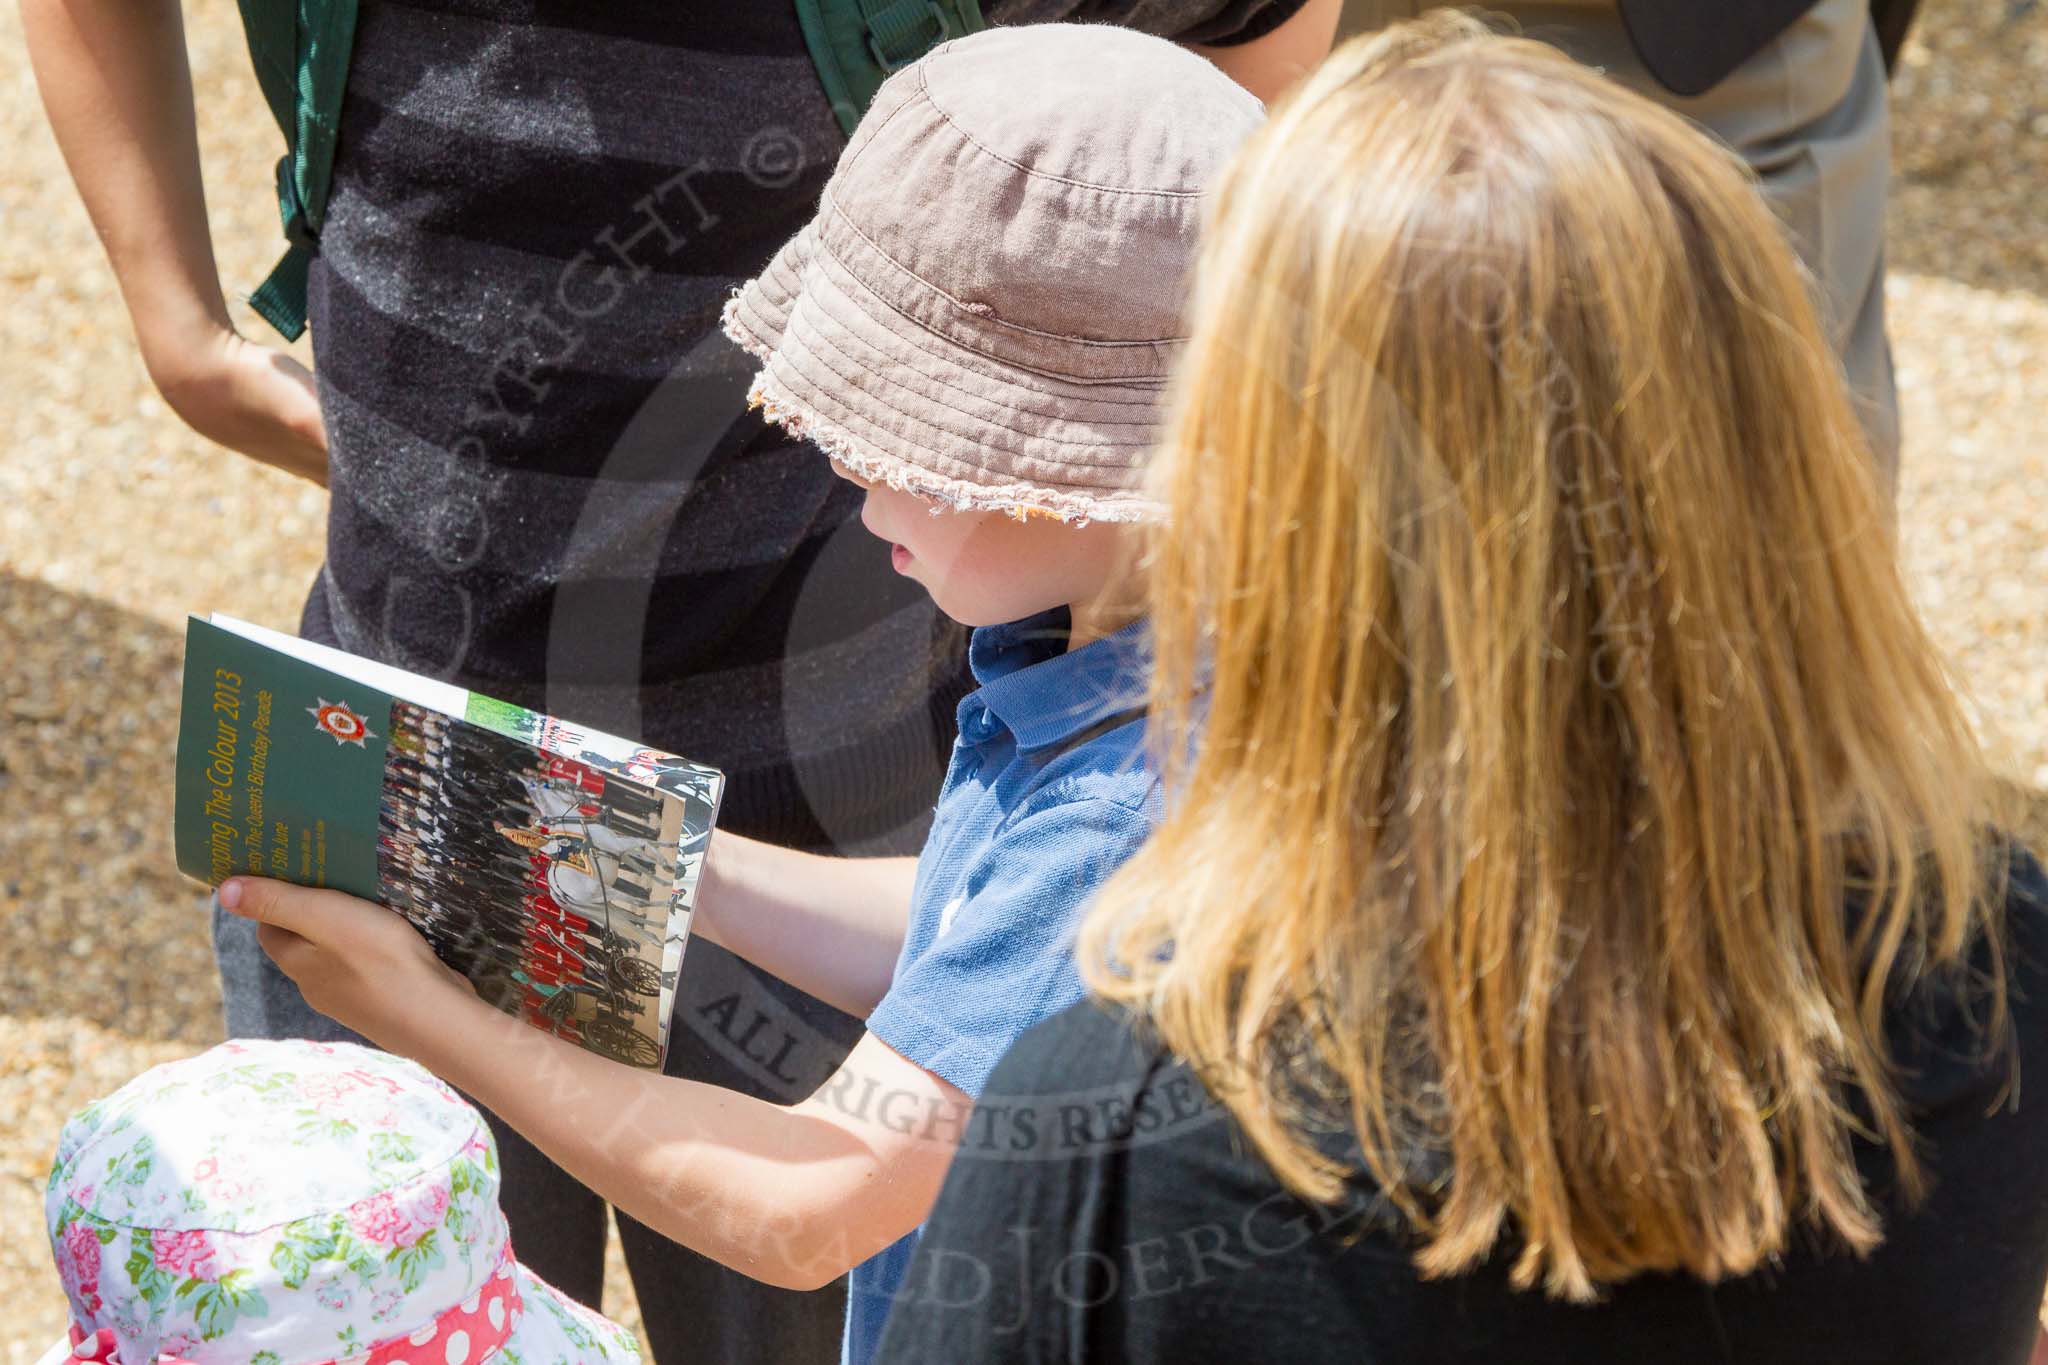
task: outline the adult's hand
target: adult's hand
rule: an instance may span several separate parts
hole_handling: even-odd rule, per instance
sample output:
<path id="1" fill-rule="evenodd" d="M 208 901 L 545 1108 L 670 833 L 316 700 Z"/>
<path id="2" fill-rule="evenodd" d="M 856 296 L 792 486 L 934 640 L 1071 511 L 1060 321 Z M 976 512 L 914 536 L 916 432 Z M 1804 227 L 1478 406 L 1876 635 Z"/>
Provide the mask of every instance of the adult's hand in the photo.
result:
<path id="1" fill-rule="evenodd" d="M 327 479 L 327 441 L 312 374 L 291 355 L 248 340 L 230 329 L 210 328 L 198 346 L 183 350 L 144 345 L 152 376 L 168 404 L 194 431 L 221 445 L 324 486 Z"/>
<path id="2" fill-rule="evenodd" d="M 21 0 L 24 36 L 51 127 L 115 274 L 152 378 L 173 408 L 203 436 L 322 484 L 326 478 L 326 442 L 309 377 L 302 365 L 236 335 L 220 288 L 201 180 L 192 89 L 179 0 Z"/>

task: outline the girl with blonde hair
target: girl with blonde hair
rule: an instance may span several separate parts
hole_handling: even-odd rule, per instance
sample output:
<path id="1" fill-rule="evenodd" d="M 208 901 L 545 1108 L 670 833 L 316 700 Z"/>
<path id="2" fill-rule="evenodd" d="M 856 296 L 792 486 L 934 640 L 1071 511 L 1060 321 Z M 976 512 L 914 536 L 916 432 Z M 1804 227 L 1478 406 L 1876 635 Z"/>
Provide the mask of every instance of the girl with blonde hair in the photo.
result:
<path id="1" fill-rule="evenodd" d="M 1170 512 L 1148 570 L 1156 648 L 1151 717 L 1170 800 L 1162 826 L 1095 901 L 1079 956 L 1099 997 L 1028 1033 L 990 1079 L 889 1329 L 886 1359 L 2013 1361 L 2025 1358 L 2048 1264 L 2048 1105 L 2015 1082 L 2048 1062 L 2048 891 L 1903 586 L 1886 501 L 1794 256 L 1733 157 L 1675 116 L 1536 44 L 1441 15 L 1348 44 L 1287 100 L 1238 156 L 1215 201 L 1154 490 Z"/>

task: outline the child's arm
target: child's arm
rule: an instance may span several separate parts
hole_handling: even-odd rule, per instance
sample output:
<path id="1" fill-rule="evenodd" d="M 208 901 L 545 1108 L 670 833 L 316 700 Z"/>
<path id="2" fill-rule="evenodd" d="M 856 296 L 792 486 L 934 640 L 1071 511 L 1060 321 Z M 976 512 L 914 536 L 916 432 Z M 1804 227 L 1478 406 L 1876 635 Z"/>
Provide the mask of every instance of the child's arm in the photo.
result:
<path id="1" fill-rule="evenodd" d="M 352 896 L 239 877 L 220 888 L 223 908 L 260 922 L 263 947 L 304 990 L 308 1003 L 394 1052 L 412 1057 L 503 1118 L 577 1179 L 667 1237 L 753 1277 L 792 1289 L 820 1287 L 918 1226 L 935 1197 L 972 1105 L 957 1088 L 906 1060 L 873 1036 L 864 1038 L 834 1077 L 800 1105 L 783 1107 L 712 1086 L 627 1068 L 567 1044 L 483 1004 L 400 916 Z"/>
<path id="2" fill-rule="evenodd" d="M 864 1018 L 885 994 L 906 933 L 916 858 L 842 858 L 813 855 L 718 831 L 712 837 L 699 890 L 696 930 L 764 970 L 853 1015 Z"/>

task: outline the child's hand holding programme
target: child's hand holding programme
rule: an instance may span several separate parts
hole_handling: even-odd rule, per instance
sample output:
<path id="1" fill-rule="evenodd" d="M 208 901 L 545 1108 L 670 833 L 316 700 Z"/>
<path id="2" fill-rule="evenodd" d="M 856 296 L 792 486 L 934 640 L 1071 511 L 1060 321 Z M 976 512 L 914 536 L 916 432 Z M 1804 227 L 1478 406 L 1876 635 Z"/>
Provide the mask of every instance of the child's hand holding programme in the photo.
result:
<path id="1" fill-rule="evenodd" d="M 382 906 L 337 891 L 307 888 L 264 878 L 235 877 L 222 884 L 217 895 L 224 910 L 258 922 L 261 946 L 300 989 L 310 1006 L 391 1050 L 402 1051 L 413 1026 L 445 1010 L 450 989 L 474 1000 L 469 982 L 438 959 L 424 938 L 400 915 Z"/>

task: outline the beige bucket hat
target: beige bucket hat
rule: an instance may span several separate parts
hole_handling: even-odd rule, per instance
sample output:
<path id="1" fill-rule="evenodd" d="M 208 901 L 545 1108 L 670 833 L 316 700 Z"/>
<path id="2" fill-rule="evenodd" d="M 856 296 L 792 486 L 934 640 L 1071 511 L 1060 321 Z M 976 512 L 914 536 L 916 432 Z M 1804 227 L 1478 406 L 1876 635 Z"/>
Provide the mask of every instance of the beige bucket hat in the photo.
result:
<path id="1" fill-rule="evenodd" d="M 1160 431 L 1159 398 L 1182 341 L 1185 292 L 1210 185 L 1264 113 L 1260 103 L 1204 59 L 1163 40 L 1104 25 L 1036 25 L 987 31 L 945 44 L 884 83 L 837 165 L 815 218 L 728 302 L 723 319 L 728 335 L 764 362 L 749 396 L 774 421 L 820 445 L 843 471 L 967 510 L 998 510 L 1078 521 L 1156 520 L 1162 510 L 1143 496 L 1139 473 Z"/>

